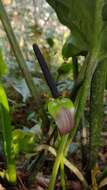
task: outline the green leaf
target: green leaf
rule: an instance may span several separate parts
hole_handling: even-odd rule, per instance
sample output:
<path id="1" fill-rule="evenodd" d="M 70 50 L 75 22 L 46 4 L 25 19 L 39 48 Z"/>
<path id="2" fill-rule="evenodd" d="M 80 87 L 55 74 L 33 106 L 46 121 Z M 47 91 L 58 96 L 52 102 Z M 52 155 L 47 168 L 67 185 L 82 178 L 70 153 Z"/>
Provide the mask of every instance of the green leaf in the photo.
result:
<path id="1" fill-rule="evenodd" d="M 79 46 L 83 46 L 83 48 L 87 49 L 90 44 L 89 41 L 89 39 L 90 37 L 91 39 L 94 26 L 94 18 L 93 20 L 94 15 L 95 5 L 95 1 L 90 0 L 83 0 L 82 2 L 79 0 L 61 0 L 47 0 L 47 1 L 55 10 L 58 16 L 58 17 L 62 24 L 66 25 L 72 32 L 73 37 L 73 45 L 78 44 L 78 48 Z M 81 44 L 79 43 L 77 42 L 81 42 Z"/>
<path id="2" fill-rule="evenodd" d="M 13 87 L 22 97 L 23 98 L 23 102 L 27 102 L 25 101 L 31 96 L 30 93 L 30 92 L 25 80 L 23 79 L 21 79 L 11 78 L 11 83 Z M 40 89 L 40 92 L 44 91 L 44 90 L 48 92 L 49 91 L 47 86 L 43 80 L 36 77 L 34 78 L 33 79 L 33 80 L 35 84 L 38 88 L 39 89 Z M 39 90 L 37 91 L 39 92 Z"/>
<path id="3" fill-rule="evenodd" d="M 70 37 L 69 35 L 64 45 L 62 50 L 62 54 L 64 58 L 68 58 L 73 56 L 82 55 L 86 55 L 86 51 L 87 53 L 86 49 L 82 48 L 83 47 L 78 47 L 78 45 L 76 47 L 76 43 L 74 46 L 74 42 L 73 37 L 71 34 Z M 78 44 L 82 44 L 81 43 L 79 40 L 78 43 Z"/>
<path id="4" fill-rule="evenodd" d="M 62 50 L 62 54 L 64 58 L 68 58 L 72 56 L 73 55 L 75 55 L 79 53 L 81 51 L 73 45 L 72 38 L 73 37 L 69 36 L 66 41 L 64 45 Z"/>
<path id="5" fill-rule="evenodd" d="M 35 133 L 29 131 L 25 131 L 20 129 L 15 129 L 12 134 L 13 140 L 12 144 L 15 155 L 16 155 L 20 152 L 24 153 L 28 153 L 33 151 L 35 147 L 35 138 L 36 140 L 35 135 Z"/>
<path id="6" fill-rule="evenodd" d="M 12 85 L 15 90 L 23 97 L 23 102 L 27 102 L 26 101 L 30 96 L 30 92 L 28 87 L 24 79 L 16 80 L 18 79 L 13 78 L 14 81 L 12 81 Z"/>
<path id="7" fill-rule="evenodd" d="M 14 154 L 12 148 L 12 131 L 10 115 L 9 111 L 9 107 L 7 97 L 4 89 L 2 85 L 0 83 L 0 125 L 2 128 L 3 139 L 4 149 L 6 160 L 7 167 L 6 170 L 6 177 L 8 181 L 8 182 L 12 183 L 16 183 L 16 167 L 15 163 Z"/>
<path id="8" fill-rule="evenodd" d="M 53 47 L 54 45 L 54 41 L 52 37 L 47 37 L 46 39 L 48 44 L 49 44 L 50 47 Z"/>
<path id="9" fill-rule="evenodd" d="M 72 64 L 73 63 L 63 63 L 58 69 L 58 73 L 62 75 L 63 74 L 68 74 L 70 71 L 71 73 L 73 69 Z"/>
<path id="10" fill-rule="evenodd" d="M 6 75 L 7 69 L 7 67 L 4 61 L 1 49 L 0 50 L 0 77 L 2 77 L 5 73 Z"/>
<path id="11" fill-rule="evenodd" d="M 100 52 L 104 54 L 105 52 L 105 50 L 103 48 L 104 40 L 106 39 L 107 33 L 107 0 L 97 0 L 99 1 L 93 0 L 82 0 L 82 2 L 79 0 L 47 0 L 48 3 L 54 8 L 61 23 L 67 26 L 71 31 L 72 37 L 71 42 L 72 40 L 72 44 L 71 51 L 77 51 L 78 53 L 78 50 L 85 51 L 91 51 L 94 46 L 98 44 L 98 47 L 100 43 L 100 47 L 101 46 Z M 73 50 L 72 47 L 75 47 Z M 102 47 L 101 45 L 102 43 Z"/>

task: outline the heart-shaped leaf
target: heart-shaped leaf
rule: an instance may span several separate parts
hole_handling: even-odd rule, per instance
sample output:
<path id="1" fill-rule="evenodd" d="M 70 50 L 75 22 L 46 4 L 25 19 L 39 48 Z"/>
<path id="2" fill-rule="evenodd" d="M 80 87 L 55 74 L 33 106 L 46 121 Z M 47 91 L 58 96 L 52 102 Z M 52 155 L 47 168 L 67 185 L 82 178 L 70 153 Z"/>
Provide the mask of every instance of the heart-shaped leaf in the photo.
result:
<path id="1" fill-rule="evenodd" d="M 107 33 L 107 0 L 81 0 L 83 1 L 77 0 L 47 0 L 48 3 L 54 8 L 61 23 L 67 26 L 71 31 L 72 37 L 71 42 L 72 40 L 72 45 L 71 50 L 74 51 L 76 47 L 76 51 L 80 50 L 83 51 L 91 51 L 94 46 L 96 46 L 100 44 L 100 53 L 104 54 L 107 49 L 107 45 L 103 45 L 106 44 L 107 44 L 105 41 L 107 38 L 106 39 Z"/>

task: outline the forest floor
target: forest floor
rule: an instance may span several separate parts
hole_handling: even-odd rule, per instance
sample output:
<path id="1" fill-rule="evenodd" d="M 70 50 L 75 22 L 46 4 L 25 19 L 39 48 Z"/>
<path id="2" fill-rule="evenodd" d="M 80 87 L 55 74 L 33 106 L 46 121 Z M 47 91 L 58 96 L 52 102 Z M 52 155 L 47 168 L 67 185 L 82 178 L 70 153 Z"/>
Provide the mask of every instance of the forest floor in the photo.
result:
<path id="1" fill-rule="evenodd" d="M 47 157 L 45 154 L 45 159 L 42 164 L 42 168 L 38 171 L 36 176 L 30 184 L 28 180 L 31 175 L 32 174 L 28 172 L 23 169 L 23 165 L 26 160 L 27 156 L 23 154 L 20 154 L 17 159 L 17 184 L 14 186 L 10 186 L 8 183 L 1 179 L 0 182 L 0 190 L 47 190 L 51 173 L 52 168 L 53 164 L 53 157 L 47 153 Z M 18 106 L 12 114 L 12 124 L 18 128 L 21 128 L 21 126 L 27 125 L 28 128 L 31 128 L 33 125 L 33 121 L 32 123 L 27 120 L 28 113 L 33 110 L 34 110 L 34 105 L 32 101 L 28 101 L 25 105 Z M 99 153 L 99 157 L 98 164 L 99 162 L 100 172 L 104 169 L 107 164 L 107 129 L 106 131 L 107 125 L 107 97 L 105 94 L 104 113 L 104 121 L 103 130 L 101 136 L 102 143 L 101 148 Z M 67 168 L 65 168 L 66 172 L 66 182 L 67 190 L 81 190 L 83 189 L 81 184 L 78 180 L 73 173 L 69 172 Z M 80 149 L 77 148 L 75 152 L 69 153 L 68 158 L 70 160 L 80 169 L 81 169 L 81 156 Z M 57 179 L 56 184 L 55 190 L 61 190 L 61 187 L 60 174 Z M 5 162 L 4 158 L 1 154 L 0 157 L 0 169 L 4 169 L 5 167 Z M 20 97 L 15 96 L 15 101 L 18 105 L 21 102 Z M 106 188 L 107 190 L 107 185 Z"/>

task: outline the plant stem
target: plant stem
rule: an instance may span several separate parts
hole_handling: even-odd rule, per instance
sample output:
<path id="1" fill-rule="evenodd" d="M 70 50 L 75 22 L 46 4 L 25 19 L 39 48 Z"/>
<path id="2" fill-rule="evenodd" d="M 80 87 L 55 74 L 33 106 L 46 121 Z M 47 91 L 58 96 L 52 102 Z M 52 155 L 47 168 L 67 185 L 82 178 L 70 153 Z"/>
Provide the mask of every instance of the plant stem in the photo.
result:
<path id="1" fill-rule="evenodd" d="M 66 190 L 65 177 L 64 164 L 64 155 L 62 155 L 62 157 L 60 167 L 61 177 L 61 181 L 62 189 L 65 190 Z"/>
<path id="2" fill-rule="evenodd" d="M 81 182 L 86 190 L 87 188 L 88 190 L 88 185 L 84 177 L 77 167 L 70 162 L 65 158 L 64 159 L 64 163 L 66 167 L 70 169 L 70 171 L 74 173 Z M 35 150 L 40 151 L 46 150 L 50 152 L 56 157 L 57 155 L 56 150 L 52 147 L 48 145 L 44 144 L 42 145 L 41 145 Z"/>
<path id="3" fill-rule="evenodd" d="M 36 98 L 37 92 L 35 88 L 35 84 L 34 83 L 31 75 L 28 69 L 22 53 L 20 49 L 19 45 L 16 38 L 11 25 L 7 14 L 5 9 L 1 0 L 0 1 L 0 18 L 2 23 L 4 27 L 4 29 L 6 33 L 11 46 L 18 63 L 21 70 L 25 78 L 27 84 L 32 96 L 33 96 L 34 100 Z"/>
<path id="4" fill-rule="evenodd" d="M 82 66 L 77 78 L 76 83 L 74 85 L 70 95 L 71 100 L 74 102 L 76 98 L 78 92 L 83 83 L 86 70 L 87 66 L 88 58 L 87 58 L 84 63 L 83 66 Z"/>
<path id="5" fill-rule="evenodd" d="M 75 56 L 73 56 L 72 58 L 73 66 L 73 70 L 74 80 L 75 84 L 77 82 L 78 74 L 79 70 L 78 72 L 78 58 Z"/>
<path id="6" fill-rule="evenodd" d="M 80 130 L 81 134 L 81 148 L 82 162 L 82 168 L 84 169 L 86 167 L 88 154 L 88 143 L 87 134 L 88 136 L 87 131 L 87 126 L 85 125 L 87 125 L 85 121 L 85 115 L 83 115 L 83 116 L 80 123 L 81 127 L 81 132 Z"/>
<path id="7" fill-rule="evenodd" d="M 12 150 L 12 130 L 10 118 L 9 107 L 7 98 L 4 90 L 1 84 L 0 85 L 0 123 L 2 128 L 3 138 L 4 149 L 6 160 L 6 177 L 9 183 L 15 184 L 16 182 L 16 172 L 15 157 L 14 152 Z"/>
<path id="8" fill-rule="evenodd" d="M 99 151 L 100 143 L 101 132 L 101 128 L 103 120 L 103 104 L 104 92 L 106 80 L 107 72 L 107 60 L 103 61 L 105 62 L 100 62 L 97 67 L 95 72 L 93 76 L 91 88 L 90 101 L 90 154 L 88 164 L 89 168 L 88 171 L 91 171 L 92 168 L 93 170 L 96 165 L 97 160 Z"/>
<path id="9" fill-rule="evenodd" d="M 73 129 L 69 135 L 65 150 L 66 150 L 65 155 L 66 155 L 68 147 L 70 143 L 73 139 L 76 134 L 79 127 L 80 121 L 84 111 L 85 105 L 90 88 L 91 83 L 93 75 L 97 67 L 99 58 L 100 51 L 101 45 L 101 31 L 103 26 L 102 15 L 102 8 L 104 4 L 105 3 L 101 0 L 97 0 L 96 3 L 95 18 L 94 23 L 95 30 L 94 28 L 93 38 L 92 47 L 90 53 L 88 54 L 85 62 L 86 66 L 84 77 L 84 80 L 82 86 L 81 86 L 75 101 L 76 112 L 75 117 L 75 126 L 74 131 Z"/>
<path id="10" fill-rule="evenodd" d="M 53 168 L 51 177 L 49 185 L 48 190 L 54 190 L 55 183 L 58 172 L 59 167 L 61 162 L 62 157 L 63 159 L 63 154 L 67 140 L 68 135 L 63 135 L 65 136 L 62 136 L 60 144 L 58 150 L 57 156 L 55 160 Z"/>
<path id="11" fill-rule="evenodd" d="M 65 150 L 66 150 L 65 156 L 66 155 L 70 142 L 72 141 L 77 132 L 77 131 L 79 128 L 80 121 L 83 115 L 86 101 L 87 100 L 87 96 L 90 89 L 90 86 L 93 74 L 96 68 L 97 64 L 97 55 L 93 55 L 95 54 L 88 56 L 86 61 L 87 65 L 86 71 L 85 73 L 84 80 L 82 86 L 81 86 L 75 101 L 75 107 L 76 111 L 75 118 L 75 126 L 74 128 L 70 133 L 68 137 L 68 138 Z"/>

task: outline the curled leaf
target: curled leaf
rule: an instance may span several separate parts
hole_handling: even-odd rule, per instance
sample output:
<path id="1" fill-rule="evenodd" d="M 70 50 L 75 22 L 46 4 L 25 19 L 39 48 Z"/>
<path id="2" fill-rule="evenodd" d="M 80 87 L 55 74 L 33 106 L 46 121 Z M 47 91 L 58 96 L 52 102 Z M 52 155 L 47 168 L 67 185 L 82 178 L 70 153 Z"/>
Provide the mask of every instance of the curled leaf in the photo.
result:
<path id="1" fill-rule="evenodd" d="M 56 119 L 55 120 L 57 125 L 60 132 L 60 134 L 65 134 L 69 132 L 70 132 L 70 131 L 74 126 L 74 109 L 70 110 L 66 109 L 67 108 L 62 107 L 58 113 L 56 115 Z"/>
<path id="2" fill-rule="evenodd" d="M 60 133 L 62 135 L 69 133 L 70 131 L 74 126 L 75 111 L 72 101 L 69 99 L 65 98 L 59 99 L 59 98 L 55 100 L 54 99 L 51 103 L 50 101 L 48 105 L 48 110 L 49 112 L 54 118 Z"/>

